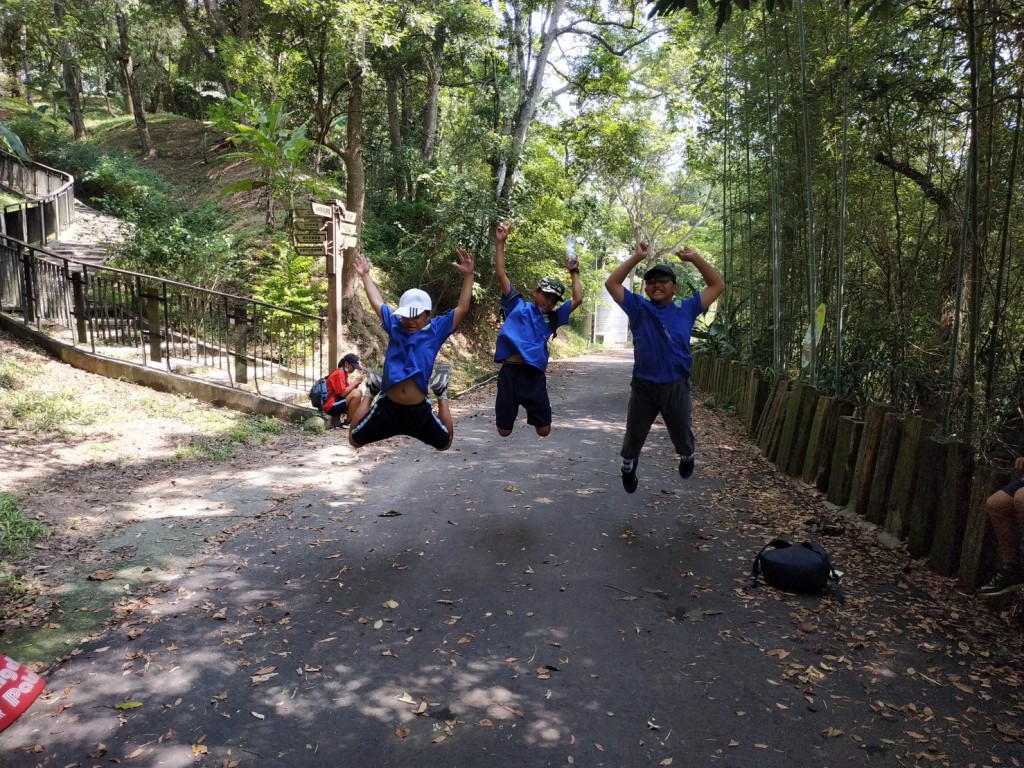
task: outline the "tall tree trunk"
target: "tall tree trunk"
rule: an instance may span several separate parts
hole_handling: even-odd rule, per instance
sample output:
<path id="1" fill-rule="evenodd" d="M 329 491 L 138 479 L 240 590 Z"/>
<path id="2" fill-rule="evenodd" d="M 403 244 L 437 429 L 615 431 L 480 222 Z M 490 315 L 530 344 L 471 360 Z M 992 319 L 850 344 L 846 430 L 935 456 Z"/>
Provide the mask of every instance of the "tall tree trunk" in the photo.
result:
<path id="1" fill-rule="evenodd" d="M 156 151 L 149 134 L 143 107 L 143 102 L 134 68 L 126 18 L 120 8 L 116 15 L 120 45 L 118 53 L 118 58 L 124 78 L 128 85 L 128 89 L 133 106 L 133 114 L 144 157 L 155 157 Z"/>
<path id="2" fill-rule="evenodd" d="M 399 106 L 399 75 L 392 66 L 385 74 L 386 100 L 392 169 L 396 198 L 397 202 L 405 202 L 408 198 L 407 176 L 403 151 L 402 115 Z"/>
<path id="3" fill-rule="evenodd" d="M 86 132 L 80 94 L 80 76 L 78 63 L 75 58 L 69 41 L 64 39 L 59 42 L 58 49 L 62 67 L 62 78 L 65 91 L 68 97 L 75 140 L 79 140 L 85 138 Z M 53 0 L 53 12 L 58 27 L 63 26 L 64 14 L 63 0 Z"/>
<path id="4" fill-rule="evenodd" d="M 509 135 L 512 141 L 509 150 L 498 159 L 494 171 L 495 192 L 497 200 L 508 203 L 514 186 L 514 178 L 519 164 L 529 128 L 536 110 L 551 50 L 559 32 L 559 23 L 565 8 L 566 0 L 553 0 L 547 15 L 543 20 L 538 44 L 535 49 L 524 38 L 523 28 L 528 25 L 523 14 L 528 14 L 519 1 L 507 3 L 515 15 L 510 21 L 513 28 L 513 38 L 518 44 L 515 48 L 518 61 L 519 95 L 517 107 L 509 126 Z"/>
<path id="5" fill-rule="evenodd" d="M 365 199 L 365 175 L 363 151 L 363 103 L 364 71 L 362 50 L 360 50 L 350 63 L 348 68 L 349 92 L 346 146 L 342 154 L 346 169 L 346 209 L 355 213 L 359 233 L 362 229 L 362 217 Z M 355 282 L 354 258 L 358 248 L 352 247 L 345 250 L 342 280 L 342 296 L 349 296 L 354 292 Z"/>
<path id="6" fill-rule="evenodd" d="M 436 146 L 442 59 L 447 36 L 447 28 L 444 23 L 439 23 L 435 28 L 432 46 L 432 54 L 426 65 L 427 72 L 426 95 L 423 122 L 423 140 L 421 148 L 421 161 L 428 166 L 433 165 Z"/>

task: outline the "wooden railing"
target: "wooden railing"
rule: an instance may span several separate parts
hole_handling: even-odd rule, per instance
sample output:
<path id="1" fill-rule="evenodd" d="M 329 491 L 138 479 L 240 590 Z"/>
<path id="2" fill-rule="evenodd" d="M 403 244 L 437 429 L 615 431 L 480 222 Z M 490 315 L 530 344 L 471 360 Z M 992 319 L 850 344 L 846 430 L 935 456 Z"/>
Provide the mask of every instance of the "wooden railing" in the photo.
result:
<path id="1" fill-rule="evenodd" d="M 936 573 L 956 578 L 967 589 L 973 590 L 992 575 L 997 563 L 994 534 L 985 509 L 985 499 L 1010 479 L 1011 470 L 977 465 L 971 445 L 939 438 L 938 424 L 896 411 L 892 406 L 872 403 L 858 408 L 852 402 L 830 397 L 805 383 L 781 378 L 771 384 L 757 368 L 708 354 L 696 354 L 693 363 L 693 384 L 734 408 L 747 435 L 779 470 L 816 488 L 831 503 L 874 524 L 905 545 L 910 556 L 924 559 Z"/>
<path id="2" fill-rule="evenodd" d="M 3 206 L 0 216 L 0 233 L 31 245 L 43 246 L 56 239 L 73 223 L 75 215 L 74 196 L 74 179 L 71 175 L 34 162 L 24 162 L 12 154 L 0 151 L 0 186 L 24 196 L 27 200 Z"/>

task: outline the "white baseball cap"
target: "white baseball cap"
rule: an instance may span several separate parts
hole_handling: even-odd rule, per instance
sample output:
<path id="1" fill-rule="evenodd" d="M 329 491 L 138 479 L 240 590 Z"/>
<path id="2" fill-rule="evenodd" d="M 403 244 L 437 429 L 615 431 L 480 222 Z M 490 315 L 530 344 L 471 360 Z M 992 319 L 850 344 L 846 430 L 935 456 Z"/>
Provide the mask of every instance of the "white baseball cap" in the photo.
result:
<path id="1" fill-rule="evenodd" d="M 401 317 L 410 318 L 416 317 L 424 312 L 428 312 L 432 310 L 432 302 L 430 297 L 424 290 L 413 288 L 404 292 L 400 298 L 398 308 L 395 313 Z"/>

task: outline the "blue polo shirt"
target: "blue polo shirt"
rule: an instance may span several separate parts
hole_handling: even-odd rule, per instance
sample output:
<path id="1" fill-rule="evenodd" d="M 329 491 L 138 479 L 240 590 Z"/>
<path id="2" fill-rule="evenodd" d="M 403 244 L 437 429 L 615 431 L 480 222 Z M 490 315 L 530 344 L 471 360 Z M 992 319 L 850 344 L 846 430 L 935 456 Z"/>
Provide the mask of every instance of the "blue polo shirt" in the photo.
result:
<path id="1" fill-rule="evenodd" d="M 624 296 L 620 306 L 628 317 L 634 341 L 634 356 L 633 377 L 656 383 L 670 383 L 684 377 L 689 378 L 692 359 L 690 348 L 690 339 L 696 319 L 704 310 L 699 292 L 686 299 L 676 298 L 666 305 L 658 306 L 624 288 Z"/>
<path id="2" fill-rule="evenodd" d="M 510 283 L 509 293 L 501 296 L 501 307 L 507 317 L 498 334 L 494 361 L 501 362 L 516 353 L 522 356 L 524 362 L 542 371 L 546 370 L 549 360 L 548 340 L 554 334 L 558 327 L 568 324 L 572 306 L 570 301 L 566 301 L 555 309 L 555 325 L 549 324 L 547 316 L 537 305 L 524 299 L 521 293 Z"/>
<path id="3" fill-rule="evenodd" d="M 386 351 L 382 379 L 382 390 L 386 391 L 393 386 L 411 378 L 421 391 L 428 392 L 428 384 L 439 349 L 453 332 L 454 310 L 439 316 L 434 316 L 426 326 L 418 331 L 410 333 L 401 326 L 401 319 L 389 306 L 381 305 L 382 329 L 388 334 L 389 342 Z"/>

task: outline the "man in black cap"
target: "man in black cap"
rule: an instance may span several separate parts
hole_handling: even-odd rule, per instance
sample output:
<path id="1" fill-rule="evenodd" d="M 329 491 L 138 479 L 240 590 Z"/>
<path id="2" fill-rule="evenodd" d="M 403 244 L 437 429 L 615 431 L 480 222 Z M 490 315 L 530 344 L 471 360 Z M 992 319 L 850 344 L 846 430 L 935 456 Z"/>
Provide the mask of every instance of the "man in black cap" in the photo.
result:
<path id="1" fill-rule="evenodd" d="M 362 396 L 360 385 L 362 380 L 360 359 L 355 353 L 348 353 L 339 360 L 337 369 L 328 375 L 326 382 L 327 390 L 327 398 L 324 403 L 323 408 L 324 413 L 331 416 L 331 427 L 347 427 L 348 421 L 342 422 L 342 415 L 353 413 Z"/>
<path id="2" fill-rule="evenodd" d="M 620 264 L 607 279 L 605 285 L 610 295 L 628 316 L 634 344 L 634 362 L 626 421 L 626 431 L 620 453 L 622 460 L 621 472 L 624 489 L 632 494 L 638 486 L 636 471 L 639 455 L 656 417 L 661 414 L 673 444 L 680 457 L 678 472 L 685 479 L 691 477 L 695 462 L 695 440 L 692 428 L 690 380 L 691 353 L 690 338 L 695 321 L 724 291 L 725 284 L 718 272 L 693 249 L 687 247 L 675 253 L 681 262 L 694 264 L 707 286 L 687 299 L 676 299 L 677 279 L 673 268 L 666 264 L 655 265 L 644 273 L 646 300 L 626 289 L 623 283 L 634 268 L 649 256 L 648 243 L 638 243 L 632 256 Z"/>

